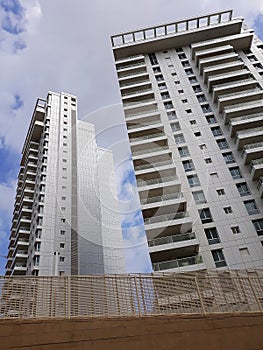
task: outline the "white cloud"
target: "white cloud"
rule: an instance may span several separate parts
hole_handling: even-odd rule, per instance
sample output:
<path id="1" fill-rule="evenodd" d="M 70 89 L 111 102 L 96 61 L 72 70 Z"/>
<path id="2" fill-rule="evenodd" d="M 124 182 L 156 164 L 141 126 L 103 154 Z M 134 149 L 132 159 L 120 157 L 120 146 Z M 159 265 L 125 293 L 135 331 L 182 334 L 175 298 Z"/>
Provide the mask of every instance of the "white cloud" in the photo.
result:
<path id="1" fill-rule="evenodd" d="M 0 211 L 3 211 L 7 213 L 11 213 L 13 209 L 15 193 L 16 184 L 15 181 L 13 181 L 9 184 L 1 184 L 0 182 Z"/>

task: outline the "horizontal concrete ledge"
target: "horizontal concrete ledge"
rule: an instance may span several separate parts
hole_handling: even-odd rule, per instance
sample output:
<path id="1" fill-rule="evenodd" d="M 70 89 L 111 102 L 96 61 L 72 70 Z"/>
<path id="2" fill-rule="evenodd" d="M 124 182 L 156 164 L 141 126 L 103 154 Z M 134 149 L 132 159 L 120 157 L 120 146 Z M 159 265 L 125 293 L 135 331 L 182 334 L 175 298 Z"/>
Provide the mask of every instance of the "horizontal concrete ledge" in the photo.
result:
<path id="1" fill-rule="evenodd" d="M 18 349 L 22 350 L 29 349 L 51 350 L 56 349 L 90 349 L 94 350 L 111 349 L 139 350 L 144 349 L 173 350 L 177 348 L 201 350 L 206 349 L 221 350 L 235 349 L 244 350 L 262 348 L 263 340 L 263 313 L 228 313 L 223 313 L 202 315 L 192 314 L 184 315 L 152 316 L 137 318 L 131 317 L 96 319 L 48 320 L 0 320 L 0 338 L 1 350 L 10 349 Z"/>

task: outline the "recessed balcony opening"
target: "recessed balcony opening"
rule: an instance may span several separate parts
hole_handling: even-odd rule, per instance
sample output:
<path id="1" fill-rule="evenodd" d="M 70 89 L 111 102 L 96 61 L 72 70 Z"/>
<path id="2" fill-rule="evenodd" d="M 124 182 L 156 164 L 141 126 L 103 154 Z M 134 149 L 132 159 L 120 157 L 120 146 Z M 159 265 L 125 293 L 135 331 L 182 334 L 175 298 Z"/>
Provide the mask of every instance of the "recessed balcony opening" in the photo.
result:
<path id="1" fill-rule="evenodd" d="M 172 169 L 166 169 L 158 171 L 148 172 L 150 173 L 144 173 L 136 176 L 137 182 L 137 183 L 141 182 L 143 186 L 144 185 L 143 182 L 147 183 L 145 184 L 155 184 L 164 183 L 168 181 L 172 180 L 172 181 L 177 179 L 176 174 L 176 169 L 174 168 L 170 168 Z"/>
<path id="2" fill-rule="evenodd" d="M 150 93 L 142 95 L 138 95 L 135 97 L 129 99 L 125 99 L 123 102 L 124 107 L 132 107 L 136 105 L 143 104 L 149 102 L 154 101 L 154 96 L 153 92 Z"/>
<path id="3" fill-rule="evenodd" d="M 186 201 L 183 202 L 174 204 L 160 206 L 149 209 L 143 209 L 142 212 L 144 219 L 153 218 L 151 217 L 156 217 L 168 214 L 174 215 L 176 217 L 176 214 L 178 214 L 177 216 L 180 217 L 182 216 L 183 218 L 186 208 Z"/>
<path id="4" fill-rule="evenodd" d="M 148 127 L 154 124 L 161 123 L 160 115 L 158 114 L 154 115 L 152 115 L 140 118 L 136 118 L 136 119 L 131 121 L 127 120 L 126 122 L 127 126 L 127 129 L 130 130 L 138 128 L 143 128 Z"/>
<path id="5" fill-rule="evenodd" d="M 150 255 L 152 263 L 158 263 L 164 261 L 168 261 L 176 259 L 186 258 L 193 255 L 197 255 L 199 250 L 199 245 L 197 245 L 199 244 L 182 247 L 179 249 L 175 247 L 174 249 L 164 250 L 150 253 Z"/>
<path id="6" fill-rule="evenodd" d="M 144 91 L 147 90 L 147 91 L 152 89 L 152 85 L 150 81 L 148 80 L 143 80 L 141 83 L 129 85 L 125 85 L 121 87 L 121 93 L 123 97 L 126 96 L 128 96 L 136 94 L 136 95 L 140 94 Z"/>
<path id="7" fill-rule="evenodd" d="M 164 153 L 164 154 L 153 156 L 144 156 L 144 158 L 142 159 L 135 159 L 134 162 L 134 167 L 136 171 L 140 170 L 151 169 L 155 169 L 156 171 L 156 168 L 161 167 L 167 165 L 173 165 L 173 161 L 171 156 L 170 153 Z"/>
<path id="8" fill-rule="evenodd" d="M 132 155 L 134 157 L 139 156 L 137 155 L 142 155 L 146 154 L 149 158 L 149 155 L 151 155 L 151 153 L 161 152 L 165 151 L 168 152 L 169 150 L 168 142 L 167 138 L 166 138 L 153 142 L 149 138 L 149 142 L 141 144 L 131 145 Z M 147 134 L 146 138 L 148 136 Z"/>
<path id="9" fill-rule="evenodd" d="M 163 126 L 162 126 L 158 128 L 153 128 L 140 131 L 136 131 L 129 134 L 130 141 L 134 141 L 138 139 L 146 139 L 158 137 L 163 136 L 165 136 Z"/>

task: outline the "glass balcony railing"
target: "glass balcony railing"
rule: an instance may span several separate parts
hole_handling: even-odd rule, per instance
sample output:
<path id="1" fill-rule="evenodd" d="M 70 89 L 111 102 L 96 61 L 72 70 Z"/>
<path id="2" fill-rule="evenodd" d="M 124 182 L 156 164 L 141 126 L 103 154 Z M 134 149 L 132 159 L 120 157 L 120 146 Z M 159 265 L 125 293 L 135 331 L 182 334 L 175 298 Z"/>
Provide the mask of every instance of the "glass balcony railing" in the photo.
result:
<path id="1" fill-rule="evenodd" d="M 183 193 L 179 192 L 176 193 L 168 194 L 160 196 L 152 197 L 148 197 L 145 202 L 141 203 L 144 204 L 149 204 L 157 202 L 163 202 L 161 201 L 176 199 L 183 198 Z"/>
<path id="2" fill-rule="evenodd" d="M 153 270 L 155 271 L 159 271 L 176 268 L 204 263 L 203 262 L 202 256 L 198 255 L 195 256 L 179 259 L 161 262 L 159 263 L 153 263 Z"/>
<path id="3" fill-rule="evenodd" d="M 196 236 L 195 232 L 190 232 L 192 233 L 178 234 L 174 235 L 165 237 L 158 238 L 148 241 L 148 246 L 151 247 L 157 246 L 165 244 L 180 242 L 195 239 L 196 237 Z"/>
<path id="4" fill-rule="evenodd" d="M 168 182 L 171 181 L 178 180 L 178 176 L 174 175 L 173 176 L 161 177 L 152 179 L 142 180 L 138 179 L 138 187 L 146 186 L 151 185 L 162 183 Z M 148 199 L 150 199 L 149 197 Z"/>
<path id="5" fill-rule="evenodd" d="M 164 161 L 153 163 L 149 163 L 136 166 L 135 165 L 135 170 L 143 170 L 151 168 L 154 168 L 167 165 L 173 165 L 173 164 L 172 160 L 166 160 L 168 161 Z"/>
<path id="6" fill-rule="evenodd" d="M 169 221 L 181 219 L 187 217 L 189 217 L 189 213 L 187 212 L 178 212 L 180 213 L 172 214 L 166 214 L 158 216 L 154 216 L 150 218 L 145 218 L 144 221 L 145 224 L 150 224 L 157 223 L 165 221 Z"/>
<path id="7" fill-rule="evenodd" d="M 26 263 L 17 263 L 13 266 L 16 268 L 26 268 Z"/>
<path id="8" fill-rule="evenodd" d="M 127 129 L 129 130 L 132 129 L 141 128 L 149 126 L 156 124 L 160 124 L 161 122 L 161 120 L 157 119 L 159 120 L 153 120 L 149 122 L 145 122 L 140 124 L 137 124 L 127 125 Z"/>
<path id="9" fill-rule="evenodd" d="M 134 91 L 122 93 L 122 95 L 123 97 L 133 95 L 141 94 L 147 92 L 152 92 L 154 91 L 150 88 L 146 89 L 141 89 Z"/>
<path id="10" fill-rule="evenodd" d="M 143 140 L 145 140 L 153 138 L 162 137 L 167 136 L 163 133 L 154 133 L 152 134 L 146 135 L 139 137 L 130 138 L 130 142 L 135 142 Z"/>
<path id="11" fill-rule="evenodd" d="M 140 100 L 132 102 L 127 102 L 123 103 L 123 106 L 126 107 L 134 106 L 135 104 L 135 106 L 138 105 L 151 102 L 155 102 L 155 100 L 153 99 L 146 99 L 144 100 Z"/>

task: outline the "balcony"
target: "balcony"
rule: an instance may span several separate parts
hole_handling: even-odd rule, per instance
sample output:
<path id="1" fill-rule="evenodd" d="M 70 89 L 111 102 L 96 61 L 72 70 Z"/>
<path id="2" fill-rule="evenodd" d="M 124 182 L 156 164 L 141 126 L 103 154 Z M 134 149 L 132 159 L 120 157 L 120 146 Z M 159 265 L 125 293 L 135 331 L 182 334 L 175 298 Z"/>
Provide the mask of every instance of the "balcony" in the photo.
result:
<path id="1" fill-rule="evenodd" d="M 250 72 L 245 69 L 241 69 L 243 70 L 239 70 L 227 73 L 222 74 L 214 75 L 208 78 L 208 86 L 209 92 L 212 92 L 212 89 L 214 85 L 218 85 L 218 84 L 236 81 L 243 79 L 249 78 L 250 76 Z"/>
<path id="2" fill-rule="evenodd" d="M 212 76 L 217 76 L 223 74 L 240 70 L 244 67 L 244 63 L 239 61 L 235 61 L 237 62 L 233 62 L 212 66 L 205 68 L 203 72 L 204 82 L 207 83 L 208 79 L 214 77 Z"/>
<path id="3" fill-rule="evenodd" d="M 117 65 L 127 63 L 125 64 L 130 64 L 130 62 L 135 62 L 141 60 L 145 61 L 144 60 L 144 55 L 140 54 L 138 54 L 136 55 L 129 56 L 122 58 L 124 57 L 115 60 L 116 64 Z"/>
<path id="4" fill-rule="evenodd" d="M 156 216 L 154 216 L 150 218 L 145 218 L 144 221 L 145 225 L 149 225 L 157 223 L 177 220 L 182 219 L 189 217 L 189 213 L 187 212 L 179 212 L 175 214 L 167 214 Z"/>
<path id="5" fill-rule="evenodd" d="M 121 79 L 127 77 L 131 77 L 135 75 L 141 74 L 147 72 L 145 64 L 142 64 L 131 67 L 125 68 L 124 68 L 120 70 L 117 70 L 118 78 Z"/>
<path id="6" fill-rule="evenodd" d="M 162 146 L 150 148 L 147 148 L 145 147 L 142 149 L 135 151 L 132 150 L 132 154 L 133 160 L 139 159 L 142 158 L 141 155 L 148 155 L 146 156 L 153 155 L 157 155 L 166 154 L 171 152 L 168 145 L 164 145 Z M 139 156 L 141 157 L 138 157 Z"/>
<path id="7" fill-rule="evenodd" d="M 246 144 L 254 143 L 263 142 L 263 126 L 261 127 L 255 128 L 241 131 L 237 132 L 236 137 L 236 141 L 238 151 L 239 150 L 243 148 Z"/>
<path id="8" fill-rule="evenodd" d="M 147 197 L 145 200 L 141 199 L 143 200 L 142 207 L 146 206 L 145 205 L 154 203 L 159 202 L 167 201 L 177 199 L 181 199 L 183 198 L 183 194 L 182 192 L 178 192 L 176 193 L 172 193 L 166 194 L 159 196 L 151 197 Z"/>
<path id="9" fill-rule="evenodd" d="M 214 85 L 213 90 L 213 99 L 215 103 L 219 97 L 219 96 L 234 93 L 238 93 L 245 90 L 253 89 L 257 87 L 257 81 L 251 78 L 248 79 L 240 80 L 232 82 L 225 83 L 217 85 Z"/>
<path id="10" fill-rule="evenodd" d="M 236 133 L 237 132 L 241 130 L 254 128 L 259 127 L 263 124 L 263 117 L 262 113 L 257 113 L 259 114 L 244 116 L 231 119 L 230 120 L 230 133 L 232 138 Z"/>
<path id="11" fill-rule="evenodd" d="M 153 263 L 153 269 L 155 272 L 158 271 L 169 270 L 169 272 L 184 271 L 188 271 L 205 269 L 206 267 L 204 263 L 203 262 L 202 256 L 198 255 L 193 256 L 184 258 L 160 262 L 158 263 Z"/>
<path id="12" fill-rule="evenodd" d="M 261 199 L 263 196 L 263 177 L 260 177 L 258 183 L 257 188 L 259 192 Z"/>
<path id="13" fill-rule="evenodd" d="M 252 176 L 252 180 L 258 179 L 263 176 L 263 158 L 258 158 L 260 159 L 253 160 L 251 161 L 250 168 L 250 172 Z"/>
<path id="14" fill-rule="evenodd" d="M 224 116 L 223 114 L 225 124 L 228 124 L 230 119 L 239 117 L 244 116 L 249 116 L 247 115 L 262 113 L 263 111 L 263 102 L 261 101 L 251 101 L 253 102 L 242 103 L 237 105 L 226 107 L 225 106 L 224 112 Z"/>
<path id="15" fill-rule="evenodd" d="M 145 64 L 144 57 L 140 57 L 139 59 L 132 63 L 129 61 L 125 63 L 121 63 L 123 64 L 117 62 L 116 64 L 116 68 L 118 72 L 125 71 L 129 69 L 133 69 L 139 67 L 145 66 Z"/>
<path id="16" fill-rule="evenodd" d="M 25 275 L 27 269 L 26 264 L 27 263 L 16 263 L 13 268 L 13 275 Z"/>
<path id="17" fill-rule="evenodd" d="M 196 65 L 198 68 L 199 62 L 202 58 L 203 59 L 210 57 L 218 56 L 219 55 L 226 54 L 230 53 L 234 51 L 232 46 L 228 44 L 226 45 L 225 45 L 208 49 L 200 50 L 195 52 L 194 56 L 195 56 Z M 192 46 L 192 51 L 193 49 L 193 44 Z"/>
<path id="18" fill-rule="evenodd" d="M 158 133 L 153 133 L 146 135 L 138 137 L 130 137 L 130 142 L 132 146 L 134 144 L 141 141 L 146 141 L 151 139 L 156 140 L 160 139 L 161 138 L 167 138 L 165 133 L 164 132 Z M 152 142 L 154 142 L 153 140 Z"/>
<path id="19" fill-rule="evenodd" d="M 254 143 L 246 145 L 243 148 L 242 156 L 244 160 L 244 164 L 248 164 L 249 163 L 253 160 L 255 160 L 263 157 L 263 142 L 257 142 L 259 143 Z"/>
<path id="20" fill-rule="evenodd" d="M 152 240 L 148 241 L 148 246 L 150 247 L 154 247 L 162 245 L 166 245 L 168 244 L 186 241 L 196 239 L 196 235 L 195 232 L 191 232 L 189 233 L 172 235 L 170 236 L 157 238 Z"/>
<path id="21" fill-rule="evenodd" d="M 234 52 L 232 52 L 225 55 L 220 55 L 212 57 L 207 58 L 205 59 L 201 59 L 199 62 L 199 71 L 201 75 L 203 74 L 203 70 L 208 67 L 213 66 L 218 63 L 219 64 L 227 63 L 232 62 L 237 60 L 238 56 L 238 54 Z"/>
<path id="22" fill-rule="evenodd" d="M 234 107 L 235 105 L 247 102 L 256 101 L 261 100 L 263 96 L 263 91 L 259 89 L 255 89 L 253 90 L 247 90 L 243 92 L 233 93 L 232 93 L 228 95 L 223 95 L 219 96 L 218 100 L 218 104 L 219 112 L 222 112 L 224 108 L 228 106 L 232 106 Z"/>
<path id="23" fill-rule="evenodd" d="M 150 121 L 152 122 L 147 122 L 145 121 L 141 123 L 132 124 L 128 124 L 127 127 L 129 135 L 132 132 L 140 132 L 150 130 L 154 128 L 157 128 L 161 130 L 163 126 L 163 124 L 159 118 L 157 119 Z M 133 131 L 130 131 L 131 130 Z"/>
<path id="24" fill-rule="evenodd" d="M 123 103 L 127 101 L 128 100 L 140 97 L 146 96 L 153 93 L 153 91 L 151 87 L 149 87 L 147 88 L 134 90 L 122 93 L 122 95 Z"/>

